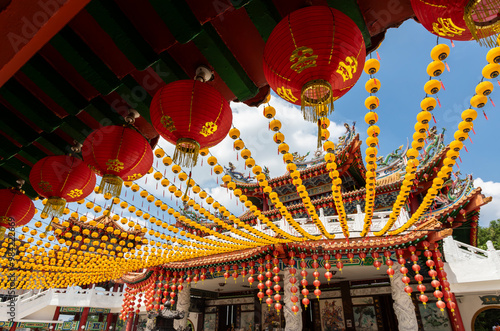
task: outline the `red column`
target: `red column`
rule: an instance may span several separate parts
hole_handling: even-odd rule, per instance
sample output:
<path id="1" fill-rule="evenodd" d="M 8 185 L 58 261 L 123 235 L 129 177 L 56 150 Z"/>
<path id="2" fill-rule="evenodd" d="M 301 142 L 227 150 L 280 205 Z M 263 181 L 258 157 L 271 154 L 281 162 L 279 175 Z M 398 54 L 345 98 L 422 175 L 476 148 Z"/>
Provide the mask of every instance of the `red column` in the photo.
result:
<path id="1" fill-rule="evenodd" d="M 104 330 L 110 330 L 110 329 L 112 322 L 113 318 L 113 314 L 111 313 L 112 312 L 108 313 L 106 321 L 106 329 Z"/>
<path id="2" fill-rule="evenodd" d="M 118 292 L 120 285 L 119 283 L 115 283 L 112 289 L 112 292 Z"/>
<path id="3" fill-rule="evenodd" d="M 454 294 L 450 291 L 449 283 L 447 280 L 447 274 L 443 268 L 444 264 L 441 260 L 442 253 L 437 250 L 437 243 L 433 243 L 436 245 L 436 249 L 433 255 L 433 258 L 435 263 L 438 279 L 441 283 L 444 295 L 443 299 L 447 305 L 447 309 L 449 317 L 453 331 L 461 331 L 465 330 L 464 326 L 459 309 L 459 307 Z M 453 313 L 450 308 L 451 303 L 454 303 L 455 307 Z"/>
<path id="4" fill-rule="evenodd" d="M 87 320 L 90 308 L 89 307 L 85 307 L 83 310 L 83 311 L 80 318 L 79 328 L 81 331 L 81 327 L 86 325 Z"/>
<path id="5" fill-rule="evenodd" d="M 17 322 L 13 322 L 13 323 L 9 331 L 15 331 L 16 330 Z"/>
<path id="6" fill-rule="evenodd" d="M 138 323 L 140 315 L 138 314 L 134 315 L 136 316 L 135 318 L 134 325 L 132 331 L 136 331 L 138 326 Z"/>
<path id="7" fill-rule="evenodd" d="M 127 320 L 127 322 L 126 331 L 132 331 L 132 329 L 134 322 L 134 318 L 135 314 L 131 313 L 130 314 Z M 133 316 L 130 316 L 131 315 Z"/>
<path id="8" fill-rule="evenodd" d="M 55 310 L 54 315 L 52 320 L 55 321 L 57 321 L 59 317 L 60 312 L 60 308 L 58 305 Z M 53 330 L 55 330 L 57 325 L 58 324 L 54 323 L 51 325 L 53 326 Z"/>

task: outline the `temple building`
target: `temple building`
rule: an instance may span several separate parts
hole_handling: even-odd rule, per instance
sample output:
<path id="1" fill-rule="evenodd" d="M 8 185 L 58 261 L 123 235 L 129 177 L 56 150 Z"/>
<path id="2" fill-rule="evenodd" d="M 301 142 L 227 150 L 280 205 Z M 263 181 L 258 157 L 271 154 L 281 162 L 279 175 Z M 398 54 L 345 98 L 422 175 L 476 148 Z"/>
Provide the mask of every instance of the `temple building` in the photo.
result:
<path id="1" fill-rule="evenodd" d="M 474 184 L 470 162 L 462 166 L 477 130 L 494 129 L 495 119 L 487 122 L 500 72 L 500 0 L 145 0 L 0 0 L 0 323 L 0 330 L 139 331 L 334 331 L 464 331 L 500 330 L 500 252 L 491 241 L 478 248 L 478 231 L 481 208 L 493 200 Z M 392 32 L 412 31 L 404 38 L 423 51 L 406 50 Z M 464 109 L 443 110 L 465 97 Z M 477 83 L 469 86 L 471 78 L 460 76 L 474 69 Z M 492 176 L 483 167 L 476 178 Z M 430 62 L 419 69 L 420 56 Z M 384 62 L 384 48 L 393 60 Z M 394 70 L 400 61 L 406 71 Z M 473 52 L 486 54 L 478 60 Z"/>

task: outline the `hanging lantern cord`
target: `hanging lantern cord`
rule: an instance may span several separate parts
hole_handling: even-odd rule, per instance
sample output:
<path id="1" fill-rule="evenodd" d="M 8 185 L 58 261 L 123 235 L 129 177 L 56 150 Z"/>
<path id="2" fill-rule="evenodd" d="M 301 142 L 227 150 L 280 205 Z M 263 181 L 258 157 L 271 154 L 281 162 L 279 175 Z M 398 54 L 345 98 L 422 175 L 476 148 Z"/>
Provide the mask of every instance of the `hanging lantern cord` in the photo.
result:
<path id="1" fill-rule="evenodd" d="M 23 179 L 19 179 L 17 180 L 16 181 L 17 185 L 18 184 L 17 188 L 20 190 L 21 190 L 23 185 L 25 184 L 25 180 Z"/>
<path id="2" fill-rule="evenodd" d="M 133 109 L 129 109 L 129 113 L 128 114 L 125 118 L 126 123 L 130 125 L 134 124 L 135 123 L 135 119 L 139 117 L 140 116 L 137 110 Z"/>
<path id="3" fill-rule="evenodd" d="M 73 154 L 77 154 L 81 153 L 82 145 L 82 144 L 76 141 L 74 141 L 74 145 L 70 148 L 71 150 L 70 155 Z"/>
<path id="4" fill-rule="evenodd" d="M 202 66 L 197 67 L 196 72 L 194 79 L 205 83 L 206 82 L 211 81 L 214 79 L 214 75 L 212 70 L 208 67 L 204 65 L 200 65 Z"/>
<path id="5" fill-rule="evenodd" d="M 189 173 L 188 179 L 186 183 L 187 184 L 186 186 L 186 190 L 185 190 L 183 198 L 185 198 L 187 195 L 189 188 L 189 184 L 191 179 L 192 173 L 192 166 L 191 169 Z"/>

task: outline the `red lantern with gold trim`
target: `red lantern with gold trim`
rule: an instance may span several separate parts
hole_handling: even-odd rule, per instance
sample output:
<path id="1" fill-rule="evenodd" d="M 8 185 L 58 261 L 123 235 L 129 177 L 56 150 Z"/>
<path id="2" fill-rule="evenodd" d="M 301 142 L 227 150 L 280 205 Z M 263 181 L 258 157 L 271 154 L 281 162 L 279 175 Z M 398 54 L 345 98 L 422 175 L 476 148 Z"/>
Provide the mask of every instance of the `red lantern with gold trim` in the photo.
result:
<path id="1" fill-rule="evenodd" d="M 448 1 L 450 0 L 411 0 L 412 7 L 419 22 L 429 31 L 435 35 L 448 39 L 465 41 L 474 39 L 478 40 L 481 44 L 486 44 L 492 46 L 496 45 L 495 38 L 487 38 L 500 33 L 500 20 L 498 20 L 498 10 L 499 2 L 495 0 L 488 1 L 468 0 Z"/>
<path id="2" fill-rule="evenodd" d="M 301 9 L 290 14 L 277 24 L 266 43 L 263 62 L 265 77 L 272 89 L 282 98 L 296 105 L 301 105 L 305 120 L 316 122 L 321 117 L 327 116 L 333 109 L 333 101 L 341 97 L 352 88 L 359 78 L 363 70 L 366 54 L 364 39 L 358 27 L 349 17 L 338 10 L 325 6 L 313 6 Z"/>
<path id="3" fill-rule="evenodd" d="M 96 183 L 96 179 L 95 175 L 86 164 L 79 159 L 72 156 L 47 156 L 36 163 L 33 167 L 30 173 L 30 182 L 34 190 L 41 196 L 48 199 L 42 212 L 42 214 L 52 217 L 61 217 L 67 201 L 68 202 L 74 202 L 82 199 L 88 196 L 93 190 Z"/>
<path id="4" fill-rule="evenodd" d="M 148 172 L 152 165 L 153 159 L 153 154 L 152 149 L 148 141 L 138 132 L 126 126 L 106 126 L 91 133 L 85 140 L 83 144 L 82 151 L 83 159 L 96 174 L 103 177 L 98 192 L 104 194 L 109 193 L 116 197 L 120 196 L 123 181 L 132 181 L 140 178 Z"/>
<path id="5" fill-rule="evenodd" d="M 195 166 L 200 149 L 213 147 L 223 140 L 228 133 L 232 122 L 232 112 L 228 102 L 224 98 L 220 92 L 206 83 L 196 80 L 179 80 L 171 83 L 161 88 L 154 96 L 150 108 L 151 118 L 153 125 L 160 135 L 176 147 L 173 157 L 174 162 L 186 167 Z"/>
<path id="6" fill-rule="evenodd" d="M 0 240 L 4 240 L 4 234 L 8 228 L 22 226 L 28 223 L 33 217 L 35 213 L 35 206 L 29 197 L 19 190 L 12 188 L 8 189 L 0 189 Z"/>

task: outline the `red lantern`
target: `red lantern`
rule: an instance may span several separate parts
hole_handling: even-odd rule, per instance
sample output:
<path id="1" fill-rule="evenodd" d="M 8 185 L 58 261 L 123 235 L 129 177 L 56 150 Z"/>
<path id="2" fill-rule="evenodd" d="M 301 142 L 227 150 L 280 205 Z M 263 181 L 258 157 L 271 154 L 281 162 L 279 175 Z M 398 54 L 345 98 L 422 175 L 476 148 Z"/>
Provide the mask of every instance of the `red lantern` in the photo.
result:
<path id="1" fill-rule="evenodd" d="M 363 68 L 366 55 L 365 45 L 362 34 L 357 26 L 349 17 L 338 10 L 324 6 L 310 6 L 296 11 L 290 14 L 277 24 L 266 43 L 263 62 L 266 80 L 274 91 L 285 100 L 297 105 L 301 105 L 305 120 L 316 122 L 321 117 L 327 116 L 333 109 L 333 101 L 339 98 L 352 88 L 359 78 Z"/>
<path id="2" fill-rule="evenodd" d="M 12 189 L 0 189 L 0 240 L 4 240 L 4 234 L 8 228 L 22 226 L 28 223 L 33 217 L 35 213 L 35 206 L 29 197 L 19 190 L 11 188 Z"/>
<path id="3" fill-rule="evenodd" d="M 85 140 L 82 148 L 82 152 L 84 160 L 95 173 L 103 177 L 98 192 L 104 194 L 109 193 L 116 197 L 120 196 L 123 180 L 132 181 L 140 178 L 150 170 L 153 160 L 153 153 L 151 147 L 146 139 L 139 133 L 132 129 L 125 126 L 107 126 L 92 132 Z"/>
<path id="4" fill-rule="evenodd" d="M 95 175 L 85 163 L 78 159 L 72 156 L 47 156 L 36 163 L 33 167 L 30 173 L 30 182 L 34 190 L 41 196 L 48 199 L 42 213 L 50 217 L 61 217 L 67 201 L 68 202 L 74 202 L 85 198 L 93 191 L 96 181 Z"/>
<path id="5" fill-rule="evenodd" d="M 448 39 L 467 41 L 473 39 L 478 40 L 495 35 L 498 31 L 500 22 L 497 21 L 498 7 L 497 1 L 481 1 L 459 0 L 455 1 L 439 0 L 430 0 L 426 1 L 416 0 L 411 0 L 412 7 L 419 22 L 429 31 L 435 35 Z M 485 43 L 491 46 L 496 46 L 495 39 L 488 39 Z"/>
<path id="6" fill-rule="evenodd" d="M 179 80 L 171 83 L 161 88 L 154 96 L 150 107 L 151 118 L 153 125 L 162 137 L 176 146 L 173 161 L 184 166 L 190 167 L 195 165 L 200 149 L 213 147 L 223 140 L 229 131 L 232 121 L 232 113 L 229 104 L 215 88 L 205 83 L 195 80 Z"/>

